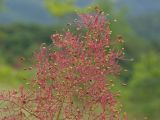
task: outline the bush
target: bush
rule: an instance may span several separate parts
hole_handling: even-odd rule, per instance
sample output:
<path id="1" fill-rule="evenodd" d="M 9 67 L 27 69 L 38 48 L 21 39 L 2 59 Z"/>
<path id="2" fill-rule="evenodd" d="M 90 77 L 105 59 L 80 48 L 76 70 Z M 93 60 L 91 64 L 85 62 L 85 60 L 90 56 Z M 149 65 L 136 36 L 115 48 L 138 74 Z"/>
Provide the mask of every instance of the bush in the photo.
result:
<path id="1" fill-rule="evenodd" d="M 121 119 L 121 107 L 118 103 L 117 98 L 120 95 L 111 91 L 113 82 L 110 80 L 110 76 L 114 76 L 119 75 L 120 71 L 120 66 L 118 63 L 119 60 L 123 59 L 123 52 L 118 46 L 123 40 L 119 39 L 111 40 L 110 37 L 111 32 L 110 31 L 108 21 L 106 21 L 105 16 L 99 13 L 87 15 L 85 14 L 80 15 L 80 19 L 83 21 L 75 21 L 77 26 L 76 31 L 78 31 L 77 35 L 73 34 L 69 29 L 63 34 L 55 34 L 51 36 L 53 43 L 50 47 L 42 46 L 39 52 L 35 54 L 36 63 L 35 67 L 37 71 L 35 77 L 32 81 L 29 89 L 24 89 L 24 87 L 20 87 L 18 91 L 3 91 L 0 95 L 1 107 L 0 111 L 2 116 L 1 117 L 2 120 L 15 120 L 28 119 L 51 120 L 55 119 L 56 120 L 64 119 L 77 120 L 83 120 L 85 119 L 94 120 L 98 119 L 103 120 L 107 119 L 112 120 L 116 119 L 117 120 Z M 124 115 L 124 119 L 128 119 L 125 113 Z"/>

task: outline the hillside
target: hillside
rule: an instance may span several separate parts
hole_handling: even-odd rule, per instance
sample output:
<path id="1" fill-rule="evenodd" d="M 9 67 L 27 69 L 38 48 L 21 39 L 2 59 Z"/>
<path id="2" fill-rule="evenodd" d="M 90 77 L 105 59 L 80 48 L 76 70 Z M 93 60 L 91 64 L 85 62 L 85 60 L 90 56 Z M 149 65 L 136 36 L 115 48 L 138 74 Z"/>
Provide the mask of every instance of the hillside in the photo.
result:
<path id="1" fill-rule="evenodd" d="M 49 14 L 45 8 L 44 3 L 43 5 L 43 0 L 12 0 L 14 1 L 9 0 L 5 0 L 5 7 L 6 9 L 1 12 L 0 15 L 0 23 L 4 23 L 19 22 L 23 22 L 21 21 L 28 23 L 41 23 L 50 24 L 54 22 L 52 21 L 55 21 L 52 15 Z"/>
<path id="2" fill-rule="evenodd" d="M 135 32 L 141 36 L 145 37 L 150 40 L 159 41 L 159 35 L 160 25 L 159 21 L 160 17 L 159 12 L 160 14 L 160 0 L 114 0 L 115 2 L 115 6 L 118 10 L 125 7 L 128 11 L 127 12 L 128 20 Z M 0 24 L 11 23 L 24 23 L 28 24 L 29 23 L 33 24 L 33 23 L 46 25 L 44 24 L 51 24 L 56 23 L 60 20 L 53 16 L 46 10 L 46 9 L 44 5 L 43 0 L 5 0 L 5 7 L 6 9 L 0 12 Z M 80 6 L 85 6 L 85 4 L 88 4 L 90 0 L 86 1 L 84 0 L 80 0 L 76 3 Z M 65 20 L 63 19 L 65 18 L 61 19 L 61 20 Z"/>
<path id="3" fill-rule="evenodd" d="M 6 10 L 0 13 L 0 23 L 5 23 L 20 22 L 22 21 L 28 23 L 37 23 L 50 24 L 57 21 L 56 18 L 49 14 L 47 10 L 46 10 L 42 0 L 5 0 L 5 2 Z M 117 8 L 127 7 L 129 11 L 128 10 L 128 15 L 133 16 L 138 16 L 142 14 L 156 12 L 156 11 L 160 11 L 160 0 L 154 0 L 154 3 L 153 0 L 115 0 L 117 1 L 116 4 Z M 78 4 L 83 7 L 86 2 L 83 0 L 81 2 L 79 1 L 78 0 Z"/>
<path id="4" fill-rule="evenodd" d="M 117 2 L 116 1 L 118 8 L 125 7 L 127 7 L 128 11 L 128 15 L 132 16 L 136 16 L 144 14 L 148 14 L 153 13 L 157 11 L 159 11 L 160 13 L 160 6 L 159 8 L 160 4 L 160 0 L 116 0 Z"/>

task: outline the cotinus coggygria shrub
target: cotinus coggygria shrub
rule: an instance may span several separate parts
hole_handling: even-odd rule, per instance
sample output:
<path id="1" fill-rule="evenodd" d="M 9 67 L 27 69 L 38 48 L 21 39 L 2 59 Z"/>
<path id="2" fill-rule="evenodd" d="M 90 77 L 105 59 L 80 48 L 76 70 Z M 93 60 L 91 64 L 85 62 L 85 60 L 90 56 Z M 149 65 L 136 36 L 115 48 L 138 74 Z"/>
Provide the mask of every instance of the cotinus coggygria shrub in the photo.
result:
<path id="1" fill-rule="evenodd" d="M 29 89 L 25 89 L 21 86 L 18 91 L 2 91 L 0 94 L 0 100 L 1 104 L 0 109 L 0 120 L 123 120 L 127 120 L 126 116 L 121 117 L 121 111 L 119 107 L 117 107 L 117 93 L 112 92 L 110 88 L 111 84 L 110 77 L 111 76 L 119 75 L 120 71 L 120 66 L 118 63 L 119 60 L 123 59 L 123 53 L 122 49 L 119 49 L 119 44 L 124 41 L 120 39 L 111 40 L 110 37 L 111 32 L 109 27 L 109 23 L 106 19 L 104 15 L 100 14 L 79 14 L 80 21 L 76 20 L 75 22 L 77 25 L 76 29 L 77 33 L 76 34 L 68 30 L 62 34 L 55 34 L 51 36 L 53 42 L 52 47 L 41 47 L 40 51 L 35 54 L 36 63 L 35 67 L 36 71 L 36 74 L 32 81 L 31 81 Z"/>

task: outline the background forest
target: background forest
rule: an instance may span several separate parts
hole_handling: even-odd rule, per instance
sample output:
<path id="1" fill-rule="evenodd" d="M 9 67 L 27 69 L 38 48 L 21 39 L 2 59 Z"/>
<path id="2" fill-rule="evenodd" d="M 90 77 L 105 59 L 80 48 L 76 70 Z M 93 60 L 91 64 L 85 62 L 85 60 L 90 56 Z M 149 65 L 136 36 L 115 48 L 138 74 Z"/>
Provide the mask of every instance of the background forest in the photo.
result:
<path id="1" fill-rule="evenodd" d="M 84 0 L 45 0 L 0 0 L 0 89 L 6 89 L 17 88 L 20 84 L 25 83 L 32 77 L 34 73 L 29 71 L 27 66 L 30 66 L 32 62 L 32 58 L 34 51 L 38 50 L 42 43 L 48 44 L 52 42 L 50 38 L 51 34 L 58 32 L 61 32 L 68 22 L 74 20 L 77 16 L 75 10 L 78 12 L 89 12 L 91 6 L 97 5 L 104 10 L 111 23 L 112 37 L 113 39 L 120 35 L 122 35 L 125 42 L 126 60 L 121 63 L 124 69 L 120 77 L 115 79 L 119 79 L 127 84 L 126 88 L 120 85 L 116 87 L 122 92 L 121 100 L 127 113 L 128 113 L 131 119 L 142 120 L 142 119 L 159 120 L 160 116 L 160 33 L 160 1 L 158 0 L 105 0 L 97 1 L 87 0 L 87 2 Z"/>

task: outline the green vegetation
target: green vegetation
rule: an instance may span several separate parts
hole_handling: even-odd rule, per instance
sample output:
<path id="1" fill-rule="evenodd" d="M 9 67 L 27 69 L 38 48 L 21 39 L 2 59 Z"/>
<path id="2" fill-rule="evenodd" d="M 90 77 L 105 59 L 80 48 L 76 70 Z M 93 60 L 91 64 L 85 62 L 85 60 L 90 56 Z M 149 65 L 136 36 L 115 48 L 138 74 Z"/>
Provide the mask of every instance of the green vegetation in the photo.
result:
<path id="1" fill-rule="evenodd" d="M 131 17 L 130 19 L 130 23 L 131 27 L 135 30 L 137 34 L 145 38 L 146 40 L 146 41 L 150 42 L 151 45 L 152 43 L 153 48 L 151 49 L 155 49 L 160 50 L 160 47 L 157 46 L 160 46 L 160 36 L 159 32 L 160 34 L 160 28 L 159 30 L 160 26 L 159 22 L 160 20 L 159 11 L 156 12 L 148 14 L 145 14 L 142 16 Z"/>
<path id="2" fill-rule="evenodd" d="M 53 14 L 57 16 L 63 16 L 67 14 L 78 12 L 87 12 L 91 10 L 90 8 L 93 6 L 92 4 L 88 5 L 84 6 L 86 7 L 81 7 L 77 5 L 78 0 L 44 0 L 44 2 L 46 6 L 47 9 Z M 87 0 L 86 2 L 88 2 Z"/>
<path id="3" fill-rule="evenodd" d="M 6 64 L 4 60 L 0 59 L 0 90 L 5 89 L 15 88 L 19 87 L 20 84 L 24 84 L 29 80 L 30 80 L 33 75 L 33 73 L 29 71 L 24 71 L 22 68 L 18 69 L 14 68 L 7 64 Z"/>
<path id="4" fill-rule="evenodd" d="M 54 27 L 45 26 L 31 25 L 13 24 L 14 25 L 2 26 L 0 28 L 0 49 L 1 47 L 0 55 L 4 57 L 8 64 L 15 64 L 17 60 L 18 57 L 26 57 L 27 55 L 29 58 L 36 49 L 39 48 L 40 44 L 44 43 L 44 42 L 48 44 L 49 43 L 51 43 L 51 39 L 50 38 L 51 34 L 55 33 L 61 27 L 52 26 Z"/>
<path id="5" fill-rule="evenodd" d="M 150 119 L 159 120 L 160 102 L 159 103 L 160 97 L 160 69 L 160 65 L 159 60 L 160 62 L 160 56 L 155 52 L 150 52 L 150 53 L 143 55 L 140 59 L 134 66 L 132 77 L 130 81 L 129 80 L 129 85 L 127 89 L 127 96 L 126 96 L 128 103 L 128 110 L 131 111 L 132 115 L 132 117 L 136 117 L 135 116 L 142 119 L 146 116 L 147 117 Z"/>

